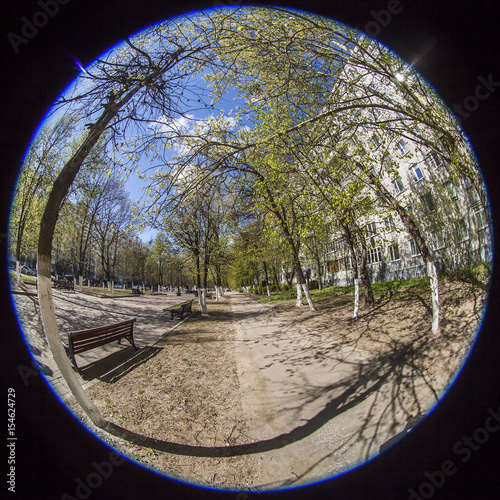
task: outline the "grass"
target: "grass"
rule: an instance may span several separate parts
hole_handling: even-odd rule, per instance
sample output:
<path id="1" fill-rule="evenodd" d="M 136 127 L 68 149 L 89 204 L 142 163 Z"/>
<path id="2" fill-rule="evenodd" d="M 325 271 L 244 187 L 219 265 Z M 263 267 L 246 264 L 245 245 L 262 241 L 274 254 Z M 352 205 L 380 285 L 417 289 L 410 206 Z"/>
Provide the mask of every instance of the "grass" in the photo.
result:
<path id="1" fill-rule="evenodd" d="M 417 292 L 426 292 L 429 288 L 429 278 L 425 277 L 405 280 L 390 281 L 381 283 L 375 283 L 371 285 L 373 292 L 375 298 L 389 291 L 394 291 L 411 290 Z M 332 299 L 337 299 L 343 296 L 352 295 L 354 292 L 354 286 L 330 286 L 325 287 L 321 290 L 316 289 L 310 290 L 311 298 L 317 302 L 328 301 Z M 291 290 L 271 293 L 271 301 L 292 301 L 296 300 L 296 287 Z M 256 300 L 268 301 L 267 292 L 260 295 L 253 295 Z M 360 285 L 360 294 L 364 288 Z"/>

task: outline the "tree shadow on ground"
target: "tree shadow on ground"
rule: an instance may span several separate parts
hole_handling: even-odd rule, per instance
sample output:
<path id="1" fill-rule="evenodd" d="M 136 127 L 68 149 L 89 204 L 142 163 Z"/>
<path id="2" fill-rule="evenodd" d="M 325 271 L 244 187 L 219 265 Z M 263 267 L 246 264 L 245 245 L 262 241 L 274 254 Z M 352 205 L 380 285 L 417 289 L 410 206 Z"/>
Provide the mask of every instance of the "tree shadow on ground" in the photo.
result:
<path id="1" fill-rule="evenodd" d="M 104 357 L 88 364 L 80 368 L 80 374 L 83 380 L 90 380 L 97 379 L 106 383 L 113 383 L 132 371 L 139 366 L 145 363 L 157 355 L 162 349 L 151 346 L 146 347 L 136 352 L 132 346 L 124 346 L 123 348 Z"/>
<path id="2" fill-rule="evenodd" d="M 105 430 L 110 433 L 133 444 L 162 452 L 197 457 L 227 457 L 260 453 L 278 449 L 301 440 L 317 431 L 329 421 L 359 404 L 378 391 L 392 373 L 393 361 L 385 359 L 374 360 L 365 371 L 363 370 L 356 382 L 345 380 L 325 388 L 323 392 L 328 392 L 339 388 L 343 389 L 342 393 L 327 403 L 324 408 L 302 425 L 298 426 L 287 432 L 269 439 L 238 445 L 213 447 L 188 445 L 152 438 L 123 428 L 112 422 L 108 421 Z"/>

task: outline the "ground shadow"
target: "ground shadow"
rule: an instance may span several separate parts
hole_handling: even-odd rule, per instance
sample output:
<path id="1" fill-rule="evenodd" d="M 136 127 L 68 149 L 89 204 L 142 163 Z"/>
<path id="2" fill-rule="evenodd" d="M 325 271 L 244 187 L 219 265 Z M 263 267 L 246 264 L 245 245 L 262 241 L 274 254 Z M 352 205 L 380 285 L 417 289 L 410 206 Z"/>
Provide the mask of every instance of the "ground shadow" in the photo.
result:
<path id="1" fill-rule="evenodd" d="M 162 349 L 150 346 L 144 348 L 137 352 L 130 345 L 120 350 L 80 368 L 81 376 L 84 380 L 90 380 L 97 379 L 103 382 L 112 384 L 139 366 L 156 356 Z"/>
<path id="2" fill-rule="evenodd" d="M 329 421 L 359 404 L 381 388 L 393 371 L 393 362 L 385 357 L 374 361 L 367 366 L 366 370 L 361 369 L 359 379 L 347 387 L 341 394 L 330 401 L 314 416 L 307 420 L 305 424 L 296 427 L 290 431 L 266 440 L 238 445 L 213 447 L 190 445 L 171 442 L 146 436 L 126 429 L 108 420 L 104 430 L 133 444 L 159 451 L 173 454 L 197 457 L 227 457 L 260 453 L 278 449 L 305 438 L 315 432 Z M 346 380 L 323 389 L 327 392 L 344 385 Z"/>

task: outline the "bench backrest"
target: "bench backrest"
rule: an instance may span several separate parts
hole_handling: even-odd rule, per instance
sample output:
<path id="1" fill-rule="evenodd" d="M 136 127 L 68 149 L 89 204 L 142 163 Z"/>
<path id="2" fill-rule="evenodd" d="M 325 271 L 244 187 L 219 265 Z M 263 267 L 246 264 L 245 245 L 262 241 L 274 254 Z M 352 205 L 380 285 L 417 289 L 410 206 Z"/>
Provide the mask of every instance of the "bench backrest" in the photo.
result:
<path id="1" fill-rule="evenodd" d="M 185 312 L 191 312 L 192 309 L 191 309 L 193 301 L 193 300 L 190 301 L 182 305 L 182 311 Z"/>
<path id="2" fill-rule="evenodd" d="M 70 281 L 62 280 L 56 280 L 54 281 L 54 285 L 57 289 L 57 287 L 61 288 L 65 288 L 74 290 L 74 282 Z"/>
<path id="3" fill-rule="evenodd" d="M 136 320 L 135 318 L 133 319 L 100 327 L 84 330 L 72 332 L 68 334 L 69 340 L 75 354 L 97 347 L 130 335 L 133 331 L 133 324 Z"/>

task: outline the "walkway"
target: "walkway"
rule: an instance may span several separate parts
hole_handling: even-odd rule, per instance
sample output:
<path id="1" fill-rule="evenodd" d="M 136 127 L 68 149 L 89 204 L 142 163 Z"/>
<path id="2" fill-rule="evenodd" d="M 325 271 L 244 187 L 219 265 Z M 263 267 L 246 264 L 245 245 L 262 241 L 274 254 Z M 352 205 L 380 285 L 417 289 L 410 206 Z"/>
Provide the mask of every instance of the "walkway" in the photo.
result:
<path id="1" fill-rule="evenodd" d="M 232 293 L 231 300 L 238 330 L 237 361 L 244 410 L 248 419 L 249 437 L 266 451 L 260 455 L 261 470 L 269 475 L 267 488 L 283 487 L 309 483 L 341 473 L 376 455 L 381 445 L 405 427 L 408 409 L 402 408 L 400 403 L 405 401 L 401 381 L 404 370 L 390 359 L 380 359 L 358 349 L 344 347 L 332 338 L 287 321 L 276 314 L 269 303 L 256 302 L 244 295 Z M 411 395 L 406 400 L 409 406 Z"/>
<path id="2" fill-rule="evenodd" d="M 433 396 L 428 382 L 420 377 L 400 358 L 379 357 L 361 350 L 355 346 L 347 347 L 336 340 L 334 335 L 325 335 L 279 315 L 269 303 L 255 301 L 245 295 L 233 292 L 228 295 L 233 309 L 232 318 L 238 333 L 234 345 L 243 411 L 248 429 L 246 444 L 200 451 L 206 454 L 192 456 L 225 456 L 251 454 L 258 458 L 259 468 L 255 483 L 266 489 L 298 486 L 340 474 L 375 456 L 381 445 L 403 430 L 408 417 L 417 413 L 415 409 L 429 406 Z M 164 295 L 100 299 L 75 292 L 54 292 L 54 299 L 57 318 L 62 337 L 69 331 L 136 316 L 135 338 L 139 349 L 154 344 L 177 323 L 169 320 L 163 309 L 186 300 L 189 296 Z M 23 314 L 20 319 L 28 335 L 30 346 L 46 377 L 63 400 L 69 393 L 53 362 L 40 325 L 38 299 L 34 297 L 19 295 L 14 298 Z M 83 387 L 134 355 L 134 350 L 124 345 L 111 344 L 79 356 L 79 365 L 90 370 L 84 374 Z M 164 443 L 166 452 L 172 453 L 181 446 Z M 192 451 L 200 453 L 199 447 L 194 446 Z M 148 351 L 143 348 L 138 356 Z"/>
<path id="3" fill-rule="evenodd" d="M 67 332 L 100 326 L 133 318 L 137 319 L 134 325 L 134 341 L 141 353 L 144 347 L 154 345 L 161 337 L 178 324 L 178 320 L 170 321 L 170 315 L 162 309 L 193 299 L 193 296 L 184 294 L 178 297 L 175 293 L 134 296 L 122 298 L 99 298 L 89 294 L 70 291 L 53 290 L 53 299 L 57 322 L 62 340 L 67 343 Z M 64 401 L 70 394 L 66 383 L 63 379 L 52 357 L 41 322 L 37 295 L 24 295 L 12 294 L 19 319 L 31 351 L 45 377 L 59 397 Z M 82 385 L 87 388 L 97 379 L 135 355 L 135 351 L 125 339 L 120 345 L 114 342 L 77 355 L 77 362 L 82 371 Z"/>

